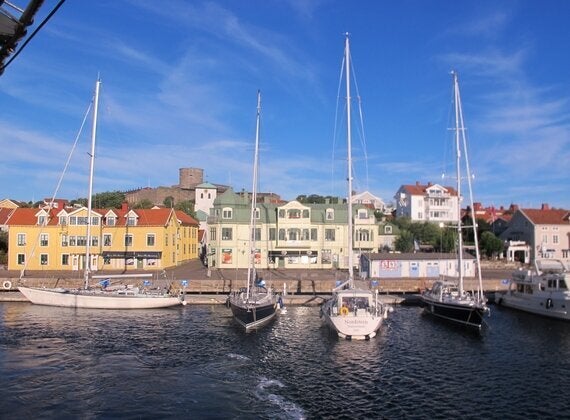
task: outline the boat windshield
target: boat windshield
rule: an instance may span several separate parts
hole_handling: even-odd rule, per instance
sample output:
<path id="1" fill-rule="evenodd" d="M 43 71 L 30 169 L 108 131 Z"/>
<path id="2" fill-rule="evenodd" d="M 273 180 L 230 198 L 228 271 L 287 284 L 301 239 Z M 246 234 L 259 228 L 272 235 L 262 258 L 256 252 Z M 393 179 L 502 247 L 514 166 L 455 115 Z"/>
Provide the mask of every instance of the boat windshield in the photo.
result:
<path id="1" fill-rule="evenodd" d="M 348 297 L 342 297 L 341 307 L 345 307 L 352 311 L 358 309 L 364 309 L 370 307 L 369 298 L 365 296 L 352 296 Z"/>

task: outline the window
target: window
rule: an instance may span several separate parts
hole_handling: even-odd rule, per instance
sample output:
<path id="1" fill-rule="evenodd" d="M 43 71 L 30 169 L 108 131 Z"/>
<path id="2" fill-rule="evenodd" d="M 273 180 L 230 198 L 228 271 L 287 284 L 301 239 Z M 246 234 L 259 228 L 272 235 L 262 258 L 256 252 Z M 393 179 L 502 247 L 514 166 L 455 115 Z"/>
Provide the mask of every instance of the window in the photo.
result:
<path id="1" fill-rule="evenodd" d="M 133 235 L 131 234 L 126 234 L 124 238 L 124 245 L 125 247 L 129 247 L 133 245 Z"/>
<path id="2" fill-rule="evenodd" d="M 222 240 L 232 240 L 232 228 L 222 228 Z"/>
<path id="3" fill-rule="evenodd" d="M 70 216 L 69 219 L 69 224 L 72 225 L 77 225 L 77 217 L 75 216 Z"/>
<path id="4" fill-rule="evenodd" d="M 48 265 L 48 254 L 40 254 L 40 265 Z"/>
<path id="5" fill-rule="evenodd" d="M 327 209 L 326 210 L 326 220 L 334 220 L 334 209 L 329 209 L 331 208 Z"/>
<path id="6" fill-rule="evenodd" d="M 278 239 L 281 241 L 285 241 L 286 239 L 286 233 L 285 229 L 279 229 L 278 234 Z"/>
<path id="7" fill-rule="evenodd" d="M 269 240 L 271 241 L 275 241 L 276 239 L 276 228 L 269 228 Z"/>
<path id="8" fill-rule="evenodd" d="M 261 241 L 261 228 L 255 228 L 254 231 L 254 240 L 257 241 Z"/>
<path id="9" fill-rule="evenodd" d="M 222 212 L 222 218 L 225 219 L 232 219 L 232 208 L 224 208 Z"/>
<path id="10" fill-rule="evenodd" d="M 87 245 L 87 237 L 85 236 L 77 236 L 77 241 L 76 245 L 78 246 L 82 246 L 83 247 Z"/>
<path id="11" fill-rule="evenodd" d="M 331 254 L 331 250 L 329 249 L 323 249 L 321 253 L 321 262 L 324 264 L 330 264 L 332 261 Z"/>
<path id="12" fill-rule="evenodd" d="M 148 247 L 154 247 L 155 245 L 155 235 L 153 234 L 147 234 L 147 237 L 146 242 Z"/>
<path id="13" fill-rule="evenodd" d="M 61 264 L 62 266 L 66 266 L 69 265 L 69 254 L 62 254 L 61 257 Z"/>
<path id="14" fill-rule="evenodd" d="M 17 264 L 20 265 L 24 265 L 25 263 L 25 254 L 18 254 L 17 257 Z"/>
<path id="15" fill-rule="evenodd" d="M 259 208 L 255 208 L 254 213 L 254 218 L 256 219 L 260 219 L 260 212 Z"/>
<path id="16" fill-rule="evenodd" d="M 289 229 L 288 234 L 288 239 L 291 241 L 296 241 L 300 239 L 300 229 L 292 228 L 294 229 Z"/>
<path id="17" fill-rule="evenodd" d="M 368 218 L 368 213 L 366 209 L 359 209 L 358 212 L 358 219 L 363 220 L 369 219 Z"/>
<path id="18" fill-rule="evenodd" d="M 333 229 L 325 229 L 325 241 L 335 241 L 335 230 Z"/>
<path id="19" fill-rule="evenodd" d="M 96 247 L 97 247 L 99 242 L 98 239 L 99 239 L 98 236 L 91 236 L 91 246 Z"/>
<path id="20" fill-rule="evenodd" d="M 278 217 L 281 218 L 285 218 L 285 210 L 283 209 L 279 209 L 278 213 Z"/>
<path id="21" fill-rule="evenodd" d="M 26 244 L 26 234 L 24 233 L 18 233 L 17 236 L 17 245 L 20 246 L 25 246 Z"/>
<path id="22" fill-rule="evenodd" d="M 40 246 L 45 247 L 49 245 L 49 238 L 48 234 L 44 234 L 46 233 L 40 235 Z"/>
<path id="23" fill-rule="evenodd" d="M 306 241 L 310 240 L 309 239 L 309 229 L 302 229 L 301 236 L 301 240 Z"/>
<path id="24" fill-rule="evenodd" d="M 76 246 L 77 241 L 76 236 L 70 236 L 69 239 L 69 245 L 72 246 Z"/>
<path id="25" fill-rule="evenodd" d="M 116 222 L 116 220 L 115 216 L 108 216 L 106 222 L 107 226 L 115 226 Z"/>
<path id="26" fill-rule="evenodd" d="M 210 241 L 216 241 L 217 239 L 217 232 L 216 228 L 210 228 Z"/>
<path id="27" fill-rule="evenodd" d="M 292 209 L 288 211 L 288 218 L 291 219 L 297 219 L 301 217 L 301 211 L 298 209 Z"/>
<path id="28" fill-rule="evenodd" d="M 91 220 L 92 227 L 93 226 L 98 226 L 99 224 L 99 217 L 93 216 Z"/>
<path id="29" fill-rule="evenodd" d="M 127 226 L 135 226 L 136 224 L 136 217 L 134 216 L 128 216 L 127 219 Z"/>
<path id="30" fill-rule="evenodd" d="M 310 216 L 309 210 L 307 209 L 303 209 L 302 214 L 302 218 L 309 218 Z"/>
<path id="31" fill-rule="evenodd" d="M 370 241 L 370 232 L 367 230 L 363 229 L 359 229 L 356 234 L 356 240 L 359 241 Z"/>
<path id="32" fill-rule="evenodd" d="M 64 247 L 68 246 L 68 242 L 69 240 L 67 235 L 62 235 L 61 238 L 61 246 Z"/>
<path id="33" fill-rule="evenodd" d="M 110 234 L 104 234 L 103 237 L 103 246 L 108 247 L 110 247 L 112 244 L 112 235 Z"/>
<path id="34" fill-rule="evenodd" d="M 77 219 L 77 225 L 84 225 L 86 226 L 88 222 L 88 217 L 86 216 L 78 216 Z"/>
<path id="35" fill-rule="evenodd" d="M 318 232 L 317 228 L 311 228 L 310 232 L 311 238 L 310 236 L 311 241 L 317 241 L 318 239 Z"/>
<path id="36" fill-rule="evenodd" d="M 552 241 L 553 239 L 553 244 L 558 244 L 559 242 L 559 237 L 556 233 L 554 236 L 553 234 Z"/>
<path id="37" fill-rule="evenodd" d="M 38 225 L 39 225 L 43 226 L 47 224 L 46 223 L 47 219 L 45 215 L 41 215 L 39 216 L 38 217 Z"/>
<path id="38" fill-rule="evenodd" d="M 63 215 L 61 216 L 59 216 L 59 225 L 62 225 L 63 226 L 67 224 L 67 216 Z"/>
<path id="39" fill-rule="evenodd" d="M 384 227 L 384 233 L 387 234 L 392 234 L 392 226 L 388 226 L 388 225 Z"/>

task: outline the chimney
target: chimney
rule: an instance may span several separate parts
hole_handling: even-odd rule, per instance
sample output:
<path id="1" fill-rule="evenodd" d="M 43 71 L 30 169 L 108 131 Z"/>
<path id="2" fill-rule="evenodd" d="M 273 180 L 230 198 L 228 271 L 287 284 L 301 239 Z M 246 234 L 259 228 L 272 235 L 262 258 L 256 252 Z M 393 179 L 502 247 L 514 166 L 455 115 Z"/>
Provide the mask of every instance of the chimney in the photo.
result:
<path id="1" fill-rule="evenodd" d="M 418 181 L 416 181 L 416 186 L 420 186 L 420 182 Z"/>
<path id="2" fill-rule="evenodd" d="M 542 203 L 541 208 L 541 210 L 550 210 L 549 204 L 547 203 Z"/>
<path id="3" fill-rule="evenodd" d="M 128 202 L 123 202 L 121 206 L 121 209 L 125 211 L 126 211 L 129 209 L 129 205 Z"/>

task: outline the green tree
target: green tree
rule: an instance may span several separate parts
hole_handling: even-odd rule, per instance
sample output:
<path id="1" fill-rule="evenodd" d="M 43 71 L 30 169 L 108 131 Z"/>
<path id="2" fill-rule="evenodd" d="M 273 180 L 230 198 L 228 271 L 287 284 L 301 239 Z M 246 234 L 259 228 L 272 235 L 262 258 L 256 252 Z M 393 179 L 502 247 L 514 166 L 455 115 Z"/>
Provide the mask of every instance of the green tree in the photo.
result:
<path id="1" fill-rule="evenodd" d="M 133 205 L 132 208 L 135 209 L 151 209 L 154 205 L 154 203 L 149 199 L 143 199 Z"/>
<path id="2" fill-rule="evenodd" d="M 179 210 L 193 217 L 196 217 L 194 203 L 189 200 L 185 200 L 187 201 L 182 201 L 178 203 L 174 206 L 175 210 Z"/>
<path id="3" fill-rule="evenodd" d="M 438 252 L 442 252 L 447 253 L 455 251 L 456 247 L 457 237 L 456 231 L 448 227 L 444 227 L 440 229 L 440 237 L 437 239 L 435 248 Z"/>
<path id="4" fill-rule="evenodd" d="M 480 248 L 481 252 L 488 257 L 492 257 L 496 256 L 503 251 L 504 244 L 502 240 L 497 237 L 490 231 L 486 231 L 481 235 Z"/>
<path id="5" fill-rule="evenodd" d="M 163 201 L 163 205 L 167 208 L 174 208 L 175 200 L 173 196 L 167 196 Z"/>
<path id="6" fill-rule="evenodd" d="M 412 252 L 414 249 L 414 239 L 413 235 L 410 231 L 405 229 L 400 229 L 400 236 L 396 240 L 394 245 L 396 250 L 402 252 Z"/>

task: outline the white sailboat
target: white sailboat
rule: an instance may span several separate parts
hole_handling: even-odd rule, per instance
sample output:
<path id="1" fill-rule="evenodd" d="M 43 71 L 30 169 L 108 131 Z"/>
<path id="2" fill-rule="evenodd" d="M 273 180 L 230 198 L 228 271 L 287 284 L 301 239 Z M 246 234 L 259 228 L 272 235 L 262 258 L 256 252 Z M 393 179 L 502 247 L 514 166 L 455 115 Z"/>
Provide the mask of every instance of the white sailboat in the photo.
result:
<path id="1" fill-rule="evenodd" d="M 228 298 L 228 305 L 230 306 L 234 319 L 243 327 L 247 330 L 261 327 L 273 319 L 276 314 L 277 302 L 277 296 L 272 288 L 266 288 L 264 281 L 257 276 L 255 266 L 256 252 L 256 242 L 255 233 L 257 206 L 258 169 L 259 153 L 260 126 L 261 106 L 261 94 L 258 90 L 257 101 L 256 134 L 255 141 L 253 172 L 253 180 L 251 204 L 249 235 L 249 254 L 246 287 L 238 290 L 232 291 Z"/>
<path id="2" fill-rule="evenodd" d="M 348 280 L 333 289 L 331 298 L 324 302 L 321 308 L 321 313 L 327 325 L 341 337 L 350 340 L 368 340 L 376 335 L 388 313 L 389 308 L 379 300 L 378 291 L 374 292 L 368 289 L 359 289 L 354 286 L 353 252 L 352 187 L 351 116 L 350 73 L 350 47 L 348 33 L 345 37 L 345 65 L 346 87 L 347 131 L 348 194 L 348 210 L 347 214 L 348 224 L 347 247 L 348 251 Z"/>
<path id="3" fill-rule="evenodd" d="M 91 240 L 93 177 L 94 171 L 95 148 L 99 94 L 101 82 L 98 78 L 95 87 L 91 144 L 87 218 L 87 235 L 85 261 L 84 289 L 82 289 L 18 287 L 19 291 L 32 303 L 41 305 L 76 308 L 101 309 L 146 309 L 170 307 L 179 305 L 184 302 L 178 297 L 165 293 L 154 293 L 146 292 L 134 286 L 126 287 L 93 289 L 89 286 L 91 271 L 91 253 L 90 246 Z"/>
<path id="4" fill-rule="evenodd" d="M 456 157 L 457 192 L 458 198 L 456 213 L 457 247 L 457 279 L 436 281 L 431 289 L 422 294 L 422 299 L 426 313 L 453 323 L 463 325 L 470 328 L 480 329 L 485 315 L 489 312 L 483 292 L 482 278 L 480 266 L 480 257 L 475 217 L 470 168 L 467 151 L 467 146 L 457 72 L 452 72 L 453 82 L 455 121 L 454 134 Z M 462 162 L 461 158 L 464 154 L 464 164 L 466 172 L 471 211 L 471 227 L 474 237 L 475 261 L 478 278 L 478 289 L 473 292 L 469 292 L 464 289 L 464 274 L 465 270 L 464 247 L 462 235 L 463 229 L 461 217 L 462 189 Z"/>

